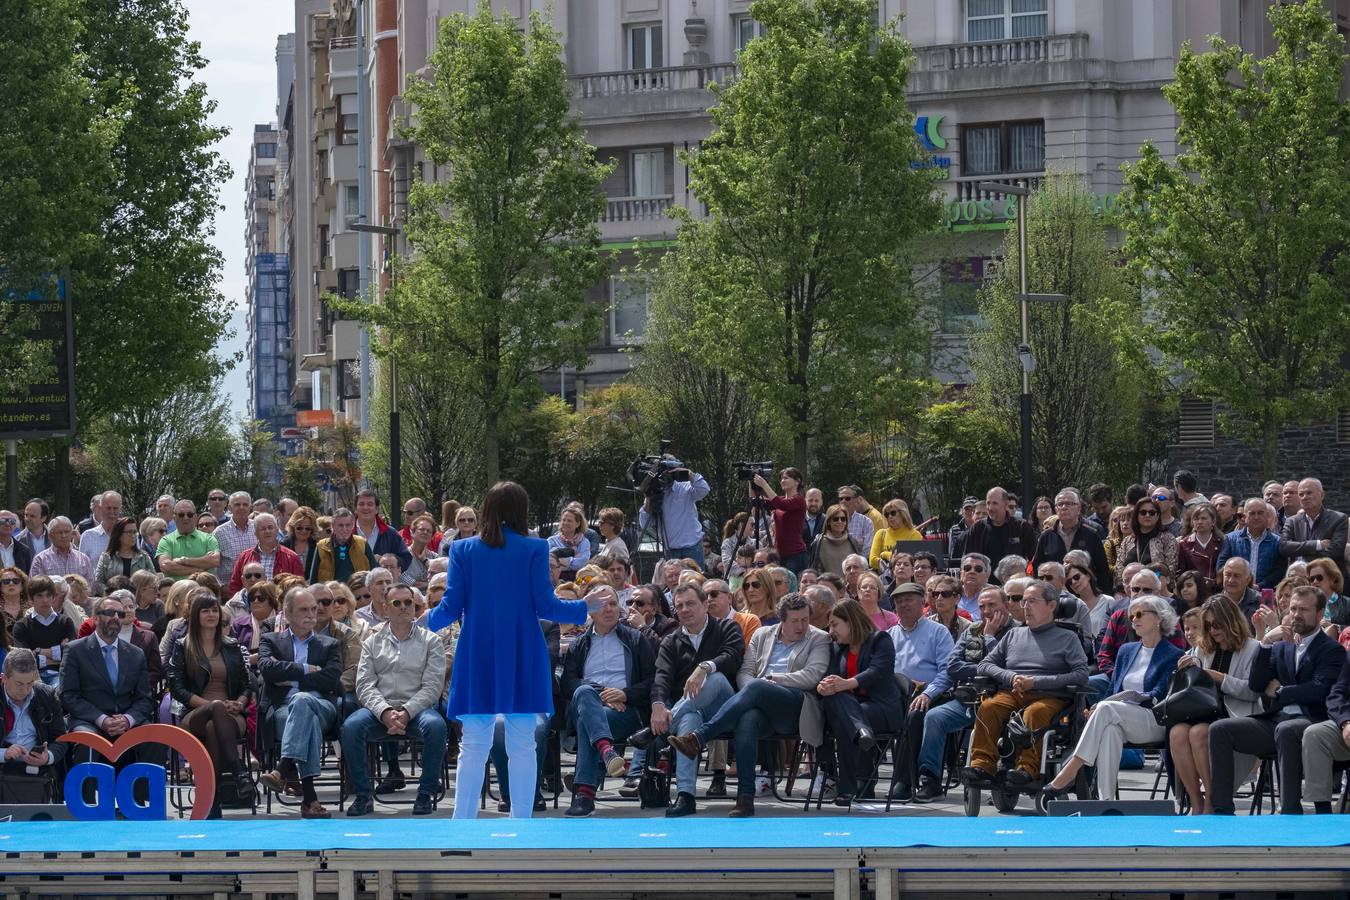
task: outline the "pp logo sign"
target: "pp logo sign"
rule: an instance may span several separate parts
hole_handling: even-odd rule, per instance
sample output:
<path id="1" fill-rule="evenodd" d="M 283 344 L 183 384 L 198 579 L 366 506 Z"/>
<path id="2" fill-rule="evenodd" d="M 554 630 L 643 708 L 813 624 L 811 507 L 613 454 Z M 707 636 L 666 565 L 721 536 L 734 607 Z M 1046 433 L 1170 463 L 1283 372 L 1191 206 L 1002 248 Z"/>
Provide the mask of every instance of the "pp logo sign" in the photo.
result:
<path id="1" fill-rule="evenodd" d="M 144 744 L 158 744 L 177 751 L 192 769 L 195 786 L 195 795 L 190 819 L 205 819 L 209 813 L 215 793 L 215 767 L 204 746 L 190 733 L 178 727 L 161 724 L 146 724 L 129 730 L 110 743 L 103 735 L 86 732 L 72 732 L 59 739 L 65 742 L 84 746 L 101 754 L 109 763 L 88 762 L 77 764 L 68 772 L 64 784 L 65 801 L 70 812 L 78 819 L 89 821 L 113 820 L 119 809 L 128 820 L 163 820 L 166 816 L 166 773 L 164 767 L 145 763 L 134 763 L 118 771 L 111 765 L 129 750 Z M 91 778 L 97 784 L 97 802 L 93 806 L 83 801 L 83 786 Z M 146 782 L 148 802 L 143 806 L 134 801 L 134 787 L 139 782 Z"/>

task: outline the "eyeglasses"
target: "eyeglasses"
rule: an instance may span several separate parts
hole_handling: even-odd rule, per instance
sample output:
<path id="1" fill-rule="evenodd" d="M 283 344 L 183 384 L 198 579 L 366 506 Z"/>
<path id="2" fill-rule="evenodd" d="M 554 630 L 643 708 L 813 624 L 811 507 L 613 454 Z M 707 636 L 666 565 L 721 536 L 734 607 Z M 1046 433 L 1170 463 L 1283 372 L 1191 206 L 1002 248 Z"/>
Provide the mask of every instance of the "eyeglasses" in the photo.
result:
<path id="1" fill-rule="evenodd" d="M 831 516 L 828 521 L 835 522 L 835 521 L 846 522 L 848 517 L 843 516 Z"/>
<path id="2" fill-rule="evenodd" d="M 226 501 L 227 498 L 223 495 L 213 495 L 208 497 L 208 500 L 213 501 Z"/>
<path id="3" fill-rule="evenodd" d="M 1140 611 L 1131 612 L 1130 617 L 1131 620 L 1137 620 L 1142 618 L 1148 614 L 1153 611 L 1138 610 Z"/>
<path id="4" fill-rule="evenodd" d="M 16 526 L 20 523 L 17 518 L 9 517 L 0 518 L 0 526 Z"/>
<path id="5" fill-rule="evenodd" d="M 1131 585 L 1129 588 L 1130 593 L 1134 594 L 1147 592 L 1150 588 L 1149 586 L 1137 585 Z"/>
<path id="6" fill-rule="evenodd" d="M 1320 583 L 1328 580 L 1326 575 L 1320 573 L 1316 574 L 1310 574 L 1308 577 L 1311 583 Z M 0 583 L 4 583 L 2 580 Z"/>
<path id="7" fill-rule="evenodd" d="M 1160 514 L 1158 511 L 1153 509 L 1137 509 L 1137 515 L 1141 517 L 1154 517 Z"/>
<path id="8" fill-rule="evenodd" d="M 115 618 L 123 615 L 119 610 L 106 609 L 101 609 L 96 613 L 99 617 L 106 618 Z"/>
<path id="9" fill-rule="evenodd" d="M 414 603 L 410 600 L 394 599 L 392 600 L 386 600 L 386 604 L 392 608 L 396 609 L 400 609 L 406 606 L 411 608 Z"/>
<path id="10" fill-rule="evenodd" d="M 1075 584 L 1084 579 L 1084 576 L 1080 573 L 1075 573 L 1068 577 L 1068 583 Z"/>
<path id="11" fill-rule="evenodd" d="M 182 518 L 187 519 L 192 518 L 197 514 L 190 512 L 176 512 L 175 515 L 176 518 Z"/>
<path id="12" fill-rule="evenodd" d="M 21 579 L 12 577 L 10 578 L 0 578 L 0 585 L 18 585 L 22 583 Z"/>
<path id="13" fill-rule="evenodd" d="M 1010 594 L 1006 596 L 1010 603 L 1017 604 L 1021 604 L 1024 602 L 1023 595 L 1014 595 Z"/>
<path id="14" fill-rule="evenodd" d="M 332 605 L 337 601 L 333 598 L 330 597 L 326 598 L 318 598 L 317 602 L 322 606 L 327 607 Z"/>
<path id="15" fill-rule="evenodd" d="M 896 517 L 900 515 L 900 510 L 891 510 L 884 513 L 887 518 Z"/>
<path id="16" fill-rule="evenodd" d="M 247 572 L 242 575 L 243 580 L 253 580 L 265 578 L 264 573 L 255 573 Z"/>
<path id="17" fill-rule="evenodd" d="M 1171 498 L 1165 494 L 1159 494 L 1152 497 L 1155 501 L 1161 503 L 1168 502 Z"/>
<path id="18" fill-rule="evenodd" d="M 932 591 L 928 591 L 928 596 L 935 598 L 945 598 L 949 599 L 957 596 L 956 591 L 946 590 L 934 590 Z"/>
<path id="19" fill-rule="evenodd" d="M 970 566 L 962 566 L 962 572 L 970 572 L 978 574 L 985 571 L 984 567 L 980 565 L 974 565 Z"/>
<path id="20" fill-rule="evenodd" d="M 718 590 L 709 590 L 705 591 L 705 595 L 709 597 L 725 595 L 729 592 Z"/>

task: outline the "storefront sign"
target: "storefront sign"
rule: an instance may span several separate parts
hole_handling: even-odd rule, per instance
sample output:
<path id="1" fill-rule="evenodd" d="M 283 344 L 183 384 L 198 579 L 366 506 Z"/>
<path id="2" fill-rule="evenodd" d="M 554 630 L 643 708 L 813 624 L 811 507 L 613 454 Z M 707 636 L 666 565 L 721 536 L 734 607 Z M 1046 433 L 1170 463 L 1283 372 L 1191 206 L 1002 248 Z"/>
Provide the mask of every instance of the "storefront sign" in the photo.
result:
<path id="1" fill-rule="evenodd" d="M 947 141 L 940 133 L 940 126 L 945 116 L 918 116 L 915 121 L 914 130 L 923 148 L 931 155 L 911 163 L 911 168 L 915 170 L 932 170 L 934 180 L 948 180 L 951 176 L 952 157 L 937 154 L 946 149 Z"/>
<path id="2" fill-rule="evenodd" d="M 949 201 L 946 205 L 946 217 L 947 227 L 954 230 L 986 230 L 1007 229 L 1017 218 L 1017 198 L 1013 196 L 998 196 L 993 198 Z M 1099 215 L 1112 215 L 1117 211 L 1123 201 L 1120 194 L 1099 195 L 1093 192 L 1090 196 L 1093 212 Z"/>

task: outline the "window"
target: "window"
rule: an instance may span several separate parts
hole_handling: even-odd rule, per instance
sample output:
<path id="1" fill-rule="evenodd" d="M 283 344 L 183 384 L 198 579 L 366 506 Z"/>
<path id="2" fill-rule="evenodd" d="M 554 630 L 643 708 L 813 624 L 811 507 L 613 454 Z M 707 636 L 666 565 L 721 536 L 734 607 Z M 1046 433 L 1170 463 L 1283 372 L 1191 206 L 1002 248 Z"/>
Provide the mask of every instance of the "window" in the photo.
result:
<path id="1" fill-rule="evenodd" d="M 663 49 L 663 26 L 658 23 L 628 26 L 628 56 L 629 68 L 635 70 L 658 68 L 664 66 Z"/>
<path id="2" fill-rule="evenodd" d="M 360 219 L 359 192 L 359 185 L 352 183 L 344 183 L 343 188 L 343 216 L 344 226 L 347 230 Z"/>
<path id="3" fill-rule="evenodd" d="M 262 176 L 257 179 L 255 193 L 257 198 L 271 200 L 275 199 L 274 186 L 274 180 L 273 176 Z"/>
<path id="4" fill-rule="evenodd" d="M 733 17 L 733 33 L 735 41 L 735 49 L 739 51 L 744 50 L 750 41 L 765 34 L 765 28 L 763 24 L 756 21 L 750 15 L 741 15 Z"/>
<path id="5" fill-rule="evenodd" d="M 664 149 L 651 149 L 647 150 L 632 151 L 630 155 L 630 197 L 657 197 L 666 195 L 665 180 Z"/>
<path id="6" fill-rule="evenodd" d="M 357 98 L 355 94 L 340 94 L 337 98 L 337 140 L 339 144 L 355 144 L 357 140 Z"/>
<path id="7" fill-rule="evenodd" d="M 359 269 L 352 268 L 338 270 L 337 275 L 338 295 L 347 299 L 355 299 L 359 292 Z"/>
<path id="8" fill-rule="evenodd" d="M 1339 409 L 1336 424 L 1336 439 L 1338 444 L 1350 444 L 1350 407 Z"/>
<path id="9" fill-rule="evenodd" d="M 1038 121 L 997 123 L 963 126 L 961 130 L 962 175 L 971 176 L 1044 171 L 1045 156 L 1044 122 Z"/>
<path id="10" fill-rule="evenodd" d="M 275 311 L 273 307 L 269 306 L 261 306 L 258 308 L 259 322 L 262 323 L 270 323 L 274 321 L 274 317 Z"/>
<path id="11" fill-rule="evenodd" d="M 644 336 L 648 313 L 648 292 L 646 286 L 641 284 L 631 284 L 622 278 L 611 278 L 611 288 L 612 304 L 610 310 L 610 320 L 611 342 L 616 345 L 640 343 Z"/>
<path id="12" fill-rule="evenodd" d="M 277 144 L 273 142 L 271 143 L 261 143 L 256 145 L 256 157 L 260 159 L 269 158 L 275 158 L 277 154 Z"/>
<path id="13" fill-rule="evenodd" d="M 1048 32 L 1047 0 L 966 0 L 967 40 L 973 42 L 1004 40 L 1006 38 L 1023 38 L 1045 36 Z"/>

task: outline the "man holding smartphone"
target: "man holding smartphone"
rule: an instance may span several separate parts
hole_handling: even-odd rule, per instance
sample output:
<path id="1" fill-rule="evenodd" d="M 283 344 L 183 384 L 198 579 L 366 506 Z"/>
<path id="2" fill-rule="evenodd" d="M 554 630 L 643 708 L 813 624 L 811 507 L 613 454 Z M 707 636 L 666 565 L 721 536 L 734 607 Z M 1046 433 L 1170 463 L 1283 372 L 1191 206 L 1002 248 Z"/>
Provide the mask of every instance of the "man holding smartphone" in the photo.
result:
<path id="1" fill-rule="evenodd" d="M 37 658 L 31 650 L 16 647 L 6 655 L 0 677 L 5 703 L 3 720 L 0 724 L 0 745 L 3 749 L 3 764 L 0 768 L 0 798 L 13 802 L 50 802 L 50 796 L 26 797 L 33 775 L 50 776 L 61 759 L 65 745 L 57 740 L 67 732 L 66 722 L 56 690 L 40 682 Z"/>

